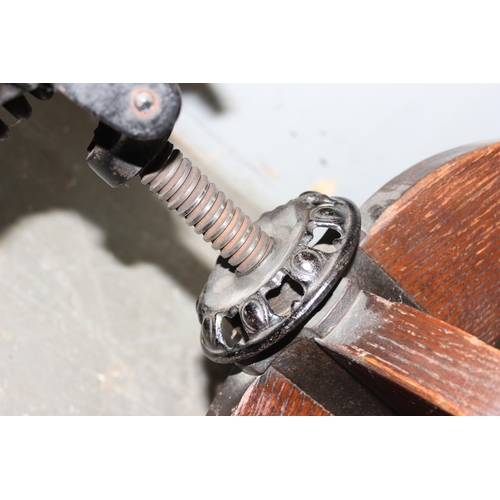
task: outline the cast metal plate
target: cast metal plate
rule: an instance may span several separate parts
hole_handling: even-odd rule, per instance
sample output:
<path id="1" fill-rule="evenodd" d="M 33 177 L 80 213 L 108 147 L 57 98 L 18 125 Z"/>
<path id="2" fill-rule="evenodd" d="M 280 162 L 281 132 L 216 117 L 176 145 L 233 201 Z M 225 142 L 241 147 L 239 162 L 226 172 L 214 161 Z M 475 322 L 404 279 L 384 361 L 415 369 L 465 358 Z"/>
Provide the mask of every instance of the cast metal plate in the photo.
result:
<path id="1" fill-rule="evenodd" d="M 78 105 L 96 116 L 113 129 L 129 137 L 143 141 L 163 138 L 169 136 L 179 115 L 181 106 L 181 97 L 180 90 L 177 84 L 160 83 L 120 83 L 98 84 L 64 83 L 55 83 L 56 89 Z M 140 102 L 136 102 L 136 98 L 142 95 L 150 98 L 150 106 L 146 109 L 141 109 Z"/>
<path id="2" fill-rule="evenodd" d="M 231 363 L 254 356 L 277 342 L 304 322 L 336 284 L 353 255 L 359 241 L 360 229 L 360 217 L 358 208 L 349 200 L 342 198 L 333 198 L 314 192 L 305 192 L 298 198 L 263 215 L 256 223 L 274 239 L 274 246 L 264 261 L 253 272 L 239 277 L 225 260 L 220 258 L 198 300 L 197 309 L 201 325 L 201 343 L 203 351 L 212 360 L 221 363 Z M 316 242 L 315 233 L 321 228 L 327 233 Z"/>

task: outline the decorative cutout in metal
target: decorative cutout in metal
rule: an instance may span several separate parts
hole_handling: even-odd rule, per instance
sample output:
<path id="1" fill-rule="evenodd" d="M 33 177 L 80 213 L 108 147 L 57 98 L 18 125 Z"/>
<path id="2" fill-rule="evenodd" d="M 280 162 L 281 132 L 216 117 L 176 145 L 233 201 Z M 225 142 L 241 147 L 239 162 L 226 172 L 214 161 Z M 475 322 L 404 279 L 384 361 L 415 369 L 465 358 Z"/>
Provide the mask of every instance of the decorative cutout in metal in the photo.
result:
<path id="1" fill-rule="evenodd" d="M 247 275 L 238 275 L 225 259 L 220 258 L 198 300 L 197 309 L 201 325 L 201 342 L 204 352 L 211 360 L 221 363 L 230 363 L 255 356 L 280 340 L 301 325 L 335 286 L 352 257 L 359 241 L 361 219 L 358 208 L 349 200 L 342 198 L 333 198 L 314 192 L 306 192 L 296 199 L 265 214 L 256 223 L 275 241 L 272 250 L 261 264 Z M 320 227 L 326 232 L 316 243 L 313 238 Z"/>

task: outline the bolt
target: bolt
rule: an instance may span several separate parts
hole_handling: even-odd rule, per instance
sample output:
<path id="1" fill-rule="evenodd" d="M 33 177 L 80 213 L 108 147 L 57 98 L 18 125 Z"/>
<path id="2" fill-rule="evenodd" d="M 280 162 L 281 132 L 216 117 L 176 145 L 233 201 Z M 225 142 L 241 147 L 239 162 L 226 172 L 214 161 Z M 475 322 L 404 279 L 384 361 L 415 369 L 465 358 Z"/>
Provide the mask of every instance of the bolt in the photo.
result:
<path id="1" fill-rule="evenodd" d="M 156 95 L 151 91 L 147 89 L 139 89 L 135 91 L 133 98 L 133 104 L 136 110 L 142 115 L 146 115 L 152 112 L 156 106 Z"/>

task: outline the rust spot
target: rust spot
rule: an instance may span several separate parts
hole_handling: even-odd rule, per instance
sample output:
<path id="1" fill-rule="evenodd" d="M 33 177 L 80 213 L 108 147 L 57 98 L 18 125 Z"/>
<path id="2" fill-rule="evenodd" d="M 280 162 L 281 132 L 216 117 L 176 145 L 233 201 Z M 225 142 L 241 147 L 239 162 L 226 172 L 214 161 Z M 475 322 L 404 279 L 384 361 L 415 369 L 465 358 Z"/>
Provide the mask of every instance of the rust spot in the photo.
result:
<path id="1" fill-rule="evenodd" d="M 131 95 L 131 106 L 134 112 L 141 117 L 145 117 L 154 114 L 158 109 L 159 105 L 158 98 L 154 92 L 149 89 L 145 88 L 138 88 L 133 91 Z"/>

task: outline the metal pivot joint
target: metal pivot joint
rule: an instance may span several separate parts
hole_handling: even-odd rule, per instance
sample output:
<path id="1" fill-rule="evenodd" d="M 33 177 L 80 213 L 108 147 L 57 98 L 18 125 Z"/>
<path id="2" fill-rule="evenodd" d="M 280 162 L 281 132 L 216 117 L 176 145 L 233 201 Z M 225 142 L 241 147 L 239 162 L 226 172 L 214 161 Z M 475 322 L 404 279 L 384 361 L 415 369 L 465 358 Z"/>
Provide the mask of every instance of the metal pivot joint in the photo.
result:
<path id="1" fill-rule="evenodd" d="M 219 260 L 198 300 L 197 306 L 199 318 L 202 326 L 201 339 L 203 351 L 211 360 L 222 363 L 235 362 L 255 356 L 297 329 L 316 309 L 336 284 L 353 256 L 359 240 L 361 219 L 357 207 L 347 199 L 330 197 L 314 192 L 306 192 L 296 199 L 265 214 L 256 223 L 274 239 L 274 249 L 253 272 L 246 276 L 238 276 L 231 272 L 223 259 Z M 318 231 L 323 233 L 319 240 L 315 237 Z"/>
<path id="2" fill-rule="evenodd" d="M 192 226 L 214 249 L 220 250 L 221 255 L 198 300 L 197 307 L 201 328 L 201 344 L 206 355 L 215 362 L 228 363 L 253 357 L 277 342 L 304 322 L 333 288 L 353 256 L 360 235 L 360 216 L 357 207 L 351 201 L 341 198 L 333 198 L 314 192 L 307 192 L 285 205 L 265 214 L 255 224 L 238 208 L 186 158 L 168 143 L 168 147 L 141 173 L 142 183 L 146 185 Z M 321 238 L 316 238 L 318 230 L 323 233 Z"/>

